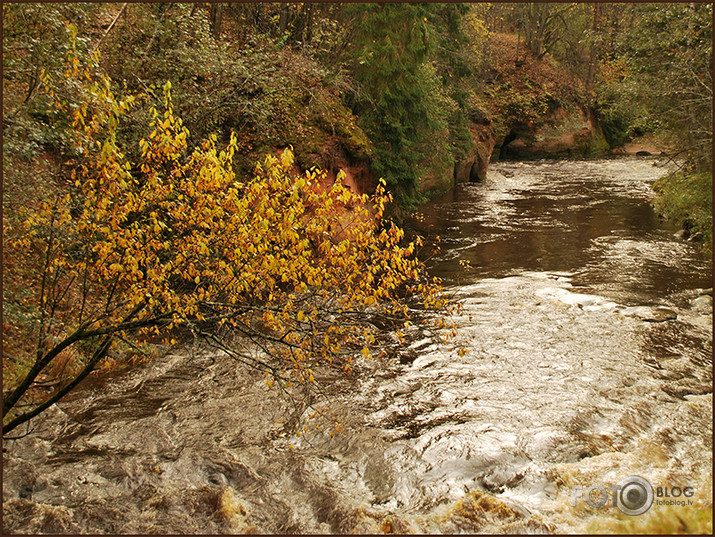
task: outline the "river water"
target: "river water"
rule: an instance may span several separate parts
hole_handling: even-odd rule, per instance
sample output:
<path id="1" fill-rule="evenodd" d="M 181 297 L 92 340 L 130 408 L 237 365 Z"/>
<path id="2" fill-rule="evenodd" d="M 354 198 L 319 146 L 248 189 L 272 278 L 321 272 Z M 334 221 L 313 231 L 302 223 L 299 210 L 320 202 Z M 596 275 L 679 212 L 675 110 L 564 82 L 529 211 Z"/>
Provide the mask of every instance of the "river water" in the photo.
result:
<path id="1" fill-rule="evenodd" d="M 462 185 L 421 209 L 413 226 L 428 239 L 423 255 L 431 273 L 443 278 L 450 293 L 464 304 L 456 342 L 442 343 L 437 334 L 416 327 L 409 335 L 409 348 L 391 352 L 386 361 L 359 361 L 354 377 L 336 380 L 329 388 L 331 407 L 343 420 L 343 431 L 333 436 L 312 425 L 300 438 L 285 432 L 284 423 L 293 408 L 262 379 L 206 348 L 174 349 L 144 367 L 86 387 L 36 421 L 33 434 L 4 444 L 4 531 L 65 533 L 390 532 L 501 532 L 644 531 L 673 510 L 686 522 L 707 513 L 712 504 L 712 351 L 711 260 L 691 244 L 673 238 L 675 230 L 651 211 L 652 183 L 664 171 L 647 158 L 605 160 L 495 163 L 484 183 Z M 677 507 L 654 504 L 646 514 L 629 518 L 610 504 L 594 508 L 581 493 L 592 487 L 616 485 L 634 473 L 648 479 L 656 488 L 693 487 L 692 505 Z M 470 350 L 461 356 L 456 345 Z"/>

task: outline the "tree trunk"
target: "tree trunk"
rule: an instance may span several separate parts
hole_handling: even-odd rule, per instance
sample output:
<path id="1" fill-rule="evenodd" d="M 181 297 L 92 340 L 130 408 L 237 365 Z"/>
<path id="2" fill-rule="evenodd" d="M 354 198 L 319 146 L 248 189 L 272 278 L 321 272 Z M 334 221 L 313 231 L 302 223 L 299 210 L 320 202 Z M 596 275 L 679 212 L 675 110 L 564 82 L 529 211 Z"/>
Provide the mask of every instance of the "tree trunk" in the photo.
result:
<path id="1" fill-rule="evenodd" d="M 259 3 L 255 3 L 253 6 L 253 10 L 254 28 L 260 33 L 264 32 L 262 27 L 263 25 L 262 14 L 263 4 Z"/>
<path id="2" fill-rule="evenodd" d="M 289 16 L 289 10 L 290 8 L 288 3 L 284 3 L 280 5 L 279 28 L 279 36 L 283 36 L 286 30 Z"/>
<path id="3" fill-rule="evenodd" d="M 586 83 L 586 89 L 589 94 L 593 91 L 597 58 L 597 50 L 598 46 L 597 41 L 597 34 L 599 26 L 600 10 L 600 4 L 595 1 L 594 8 L 594 12 L 592 28 L 592 39 L 591 41 L 587 76 Z"/>
<path id="4" fill-rule="evenodd" d="M 210 19 L 212 32 L 215 39 L 219 39 L 221 34 L 222 26 L 223 12 L 223 8 L 222 4 L 218 3 L 211 3 Z"/>
<path id="5" fill-rule="evenodd" d="M 293 44 L 304 41 L 304 37 L 306 18 L 306 11 L 308 4 L 304 3 L 301 8 L 295 16 L 292 25 L 292 30 L 289 39 L 289 43 Z"/>
<path id="6" fill-rule="evenodd" d="M 116 332 L 120 332 L 124 327 L 129 328 L 132 320 L 147 306 L 147 301 L 142 299 L 124 318 L 119 324 L 94 330 L 86 331 L 91 322 L 87 322 L 81 326 L 72 334 L 35 362 L 23 380 L 14 391 L 3 398 L 3 419 L 7 416 L 8 412 L 15 406 L 35 381 L 41 371 L 66 349 L 82 340 L 87 341 L 95 335 L 101 335 L 105 336 L 84 368 L 73 380 L 49 399 L 30 410 L 16 417 L 3 427 L 2 432 L 4 434 L 39 414 L 63 397 L 84 379 L 88 374 L 92 372 L 99 361 L 105 357 Z M 135 323 L 137 328 L 142 324 L 149 326 L 155 322 L 150 318 L 149 322 L 141 321 Z"/>
<path id="7" fill-rule="evenodd" d="M 314 3 L 307 3 L 306 29 L 305 34 L 305 43 L 310 43 L 312 39 L 312 28 Z"/>
<path id="8" fill-rule="evenodd" d="M 94 47 L 94 51 L 98 50 L 100 46 L 104 40 L 114 27 L 116 23 L 122 14 L 126 14 L 126 10 L 128 3 L 125 2 L 122 6 L 120 10 L 111 23 L 107 29 L 105 33 L 99 41 Z M 126 23 L 126 16 L 124 20 Z"/>

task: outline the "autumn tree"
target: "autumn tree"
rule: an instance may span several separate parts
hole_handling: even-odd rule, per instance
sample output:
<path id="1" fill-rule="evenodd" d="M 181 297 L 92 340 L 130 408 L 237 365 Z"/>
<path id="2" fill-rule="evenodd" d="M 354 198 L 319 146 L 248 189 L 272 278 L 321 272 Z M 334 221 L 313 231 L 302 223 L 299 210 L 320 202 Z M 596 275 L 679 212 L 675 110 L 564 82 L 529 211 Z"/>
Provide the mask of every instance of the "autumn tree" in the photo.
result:
<path id="1" fill-rule="evenodd" d="M 627 40 L 621 43 L 621 51 L 633 67 L 631 74 L 638 82 L 637 89 L 638 97 L 648 104 L 653 116 L 672 133 L 679 147 L 687 153 L 692 163 L 700 168 L 712 170 L 712 101 L 713 97 L 712 16 L 712 4 L 693 4 L 644 5 L 636 7 L 636 23 L 627 32 Z"/>
<path id="2" fill-rule="evenodd" d="M 234 359 L 266 373 L 268 382 L 285 388 L 293 384 L 312 390 L 321 367 L 350 372 L 354 355 L 375 353 L 376 324 L 398 328 L 412 319 L 411 307 L 449 311 L 437 280 L 428 280 L 414 254 L 421 241 L 405 243 L 403 231 L 385 219 L 385 209 L 391 198 L 381 182 L 373 196 L 353 194 L 339 179 L 330 188 L 321 187 L 321 171 L 297 172 L 290 149 L 257 163 L 252 177 L 236 177 L 232 161 L 239 148 L 235 135 L 222 149 L 215 135 L 190 149 L 190 134 L 172 108 L 171 84 L 164 85 L 162 105 L 150 108 L 151 123 L 139 144 L 137 160 L 130 160 L 118 141 L 123 117 L 143 100 L 140 94 L 117 95 L 108 78 L 99 72 L 97 52 L 88 59 L 72 48 L 63 72 L 57 77 L 43 76 L 41 89 L 50 104 L 49 122 L 67 123 L 72 150 L 65 168 L 70 182 L 58 184 L 50 196 L 20 209 L 18 217 L 4 223 L 6 255 L 24 255 L 27 263 L 37 268 L 38 278 L 28 284 L 33 291 L 31 320 L 20 335 L 35 342 L 33 350 L 4 363 L 3 433 L 7 433 L 54 404 L 116 352 L 159 338 L 170 344 L 183 333 L 204 339 Z M 240 347 L 231 343 L 238 335 L 244 343 Z M 435 321 L 444 327 L 446 316 Z"/>
<path id="3" fill-rule="evenodd" d="M 519 29 L 523 34 L 526 45 L 538 60 L 550 52 L 562 41 L 565 30 L 568 25 L 569 12 L 574 9 L 574 5 L 567 3 L 526 3 L 517 7 L 517 17 Z"/>

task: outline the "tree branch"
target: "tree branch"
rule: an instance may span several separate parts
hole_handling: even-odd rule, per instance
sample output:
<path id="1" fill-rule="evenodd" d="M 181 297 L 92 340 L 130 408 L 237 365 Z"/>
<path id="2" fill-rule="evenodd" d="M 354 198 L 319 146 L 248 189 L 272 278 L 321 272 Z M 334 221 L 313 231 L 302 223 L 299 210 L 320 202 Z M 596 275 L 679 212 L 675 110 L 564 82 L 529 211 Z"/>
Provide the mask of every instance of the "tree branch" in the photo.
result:
<path id="1" fill-rule="evenodd" d="M 125 10 L 128 4 L 129 3 L 125 2 L 110 25 L 105 33 L 95 47 L 94 46 L 93 52 L 96 52 L 99 48 L 103 41 L 114 27 L 119 18 Z"/>
<path id="2" fill-rule="evenodd" d="M 4 425 L 2 431 L 3 435 L 17 427 L 19 425 L 28 421 L 42 412 L 57 402 L 73 389 L 93 371 L 95 366 L 101 359 L 105 357 L 111 345 L 113 336 L 109 335 L 102 342 L 95 352 L 90 360 L 85 367 L 75 379 L 60 390 L 52 397 L 28 412 L 24 413 L 10 421 L 7 425 Z"/>
<path id="3" fill-rule="evenodd" d="M 92 321 L 88 321 L 34 363 L 32 367 L 21 383 L 3 400 L 3 416 L 7 415 L 9 411 L 13 408 L 20 398 L 25 394 L 42 370 L 63 351 L 78 341 L 83 340 L 100 335 L 110 335 L 116 332 L 136 327 L 136 323 L 128 322 L 146 307 L 147 301 L 143 300 L 134 307 L 120 324 L 114 326 L 87 332 L 86 328 L 90 325 Z M 143 323 L 146 321 L 140 321 L 137 323 Z"/>

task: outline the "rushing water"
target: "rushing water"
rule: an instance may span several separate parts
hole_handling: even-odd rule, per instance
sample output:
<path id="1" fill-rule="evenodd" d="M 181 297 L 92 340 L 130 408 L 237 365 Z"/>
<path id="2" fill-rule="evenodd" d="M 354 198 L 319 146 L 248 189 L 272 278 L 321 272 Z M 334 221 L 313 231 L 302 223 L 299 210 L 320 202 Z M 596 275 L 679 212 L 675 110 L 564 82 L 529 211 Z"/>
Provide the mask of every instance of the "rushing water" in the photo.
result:
<path id="1" fill-rule="evenodd" d="M 4 445 L 4 530 L 20 532 L 183 533 L 250 532 L 517 532 L 584 531 L 623 516 L 615 507 L 592 508 L 581 498 L 572 504 L 573 488 L 615 484 L 635 473 L 660 486 L 694 486 L 692 511 L 712 504 L 712 305 L 704 290 L 712 286 L 712 262 L 690 244 L 673 238 L 675 229 L 660 221 L 649 207 L 652 181 L 663 171 L 646 159 L 496 163 L 484 184 L 462 185 L 424 208 L 414 227 L 429 238 L 424 252 L 430 272 L 441 277 L 463 306 L 457 341 L 445 345 L 433 334 L 415 328 L 409 348 L 380 363 L 362 361 L 354 378 L 336 381 L 330 388 L 332 407 L 344 419 L 344 432 L 333 437 L 313 428 L 298 438 L 285 433 L 283 423 L 292 409 L 259 378 L 206 349 L 174 352 L 108 382 L 88 386 L 38 420 L 34 434 Z M 656 504 L 647 514 L 629 521 L 636 525 L 662 513 Z M 460 357 L 455 342 L 470 349 Z"/>

